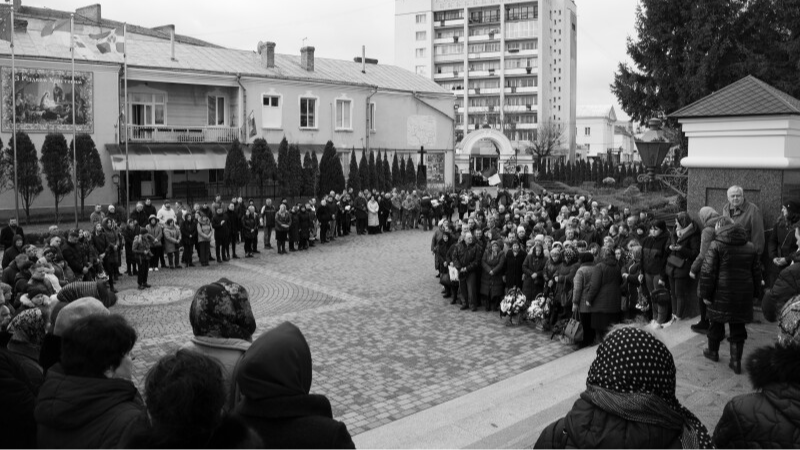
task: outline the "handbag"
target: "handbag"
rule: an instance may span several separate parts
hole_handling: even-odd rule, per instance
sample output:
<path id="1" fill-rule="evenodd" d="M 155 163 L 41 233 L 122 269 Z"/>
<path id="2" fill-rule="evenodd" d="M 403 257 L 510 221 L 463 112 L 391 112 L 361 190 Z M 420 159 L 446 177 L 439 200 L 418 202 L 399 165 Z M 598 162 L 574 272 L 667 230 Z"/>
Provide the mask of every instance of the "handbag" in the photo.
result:
<path id="1" fill-rule="evenodd" d="M 668 258 L 667 263 L 672 266 L 676 268 L 682 268 L 685 263 L 685 258 L 683 258 L 674 254 L 671 254 Z"/>
<path id="2" fill-rule="evenodd" d="M 440 276 L 439 280 L 440 284 L 444 286 L 449 288 L 452 284 L 449 273 L 449 270 L 448 272 L 442 273 Z"/>
<path id="3" fill-rule="evenodd" d="M 571 318 L 564 329 L 563 334 L 564 340 L 571 344 L 574 344 L 582 342 L 584 337 L 584 332 L 583 327 L 578 317 L 578 312 L 576 311 Z"/>
<path id="4" fill-rule="evenodd" d="M 449 277 L 451 281 L 451 283 L 454 283 L 459 282 L 459 273 L 458 269 L 453 266 L 449 267 Z"/>

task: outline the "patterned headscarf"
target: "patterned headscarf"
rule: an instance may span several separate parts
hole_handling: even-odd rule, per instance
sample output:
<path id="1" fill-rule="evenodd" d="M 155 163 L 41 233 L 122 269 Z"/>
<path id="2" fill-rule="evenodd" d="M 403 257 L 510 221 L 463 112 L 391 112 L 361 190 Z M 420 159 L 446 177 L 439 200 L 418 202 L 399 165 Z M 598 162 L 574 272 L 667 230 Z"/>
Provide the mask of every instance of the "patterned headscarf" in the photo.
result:
<path id="1" fill-rule="evenodd" d="M 46 333 L 46 320 L 41 310 L 37 308 L 33 308 L 22 311 L 12 319 L 8 327 L 8 331 L 13 334 L 11 341 L 20 343 L 27 344 L 40 349 Z"/>
<path id="2" fill-rule="evenodd" d="M 800 345 L 800 294 L 788 301 L 781 311 L 779 319 L 779 325 L 778 342 L 783 345 L 787 345 L 791 344 Z"/>
<path id="3" fill-rule="evenodd" d="M 566 265 L 570 265 L 577 261 L 577 258 L 578 254 L 573 248 L 569 247 L 564 249 L 562 254 L 565 266 Z"/>
<path id="4" fill-rule="evenodd" d="M 612 332 L 599 347 L 596 358 L 591 366 L 587 380 L 587 389 L 581 397 L 598 407 L 630 421 L 657 425 L 669 429 L 682 429 L 681 441 L 683 448 L 712 448 L 712 442 L 705 427 L 694 414 L 680 404 L 675 395 L 676 385 L 676 369 L 672 355 L 666 346 L 649 332 L 639 328 L 629 327 Z"/>
<path id="5" fill-rule="evenodd" d="M 201 287 L 196 292 L 190 310 L 190 322 L 195 336 L 227 338 L 236 338 L 250 341 L 256 329 L 256 324 L 251 308 L 247 291 L 244 287 L 225 278 L 222 278 L 215 282 Z"/>

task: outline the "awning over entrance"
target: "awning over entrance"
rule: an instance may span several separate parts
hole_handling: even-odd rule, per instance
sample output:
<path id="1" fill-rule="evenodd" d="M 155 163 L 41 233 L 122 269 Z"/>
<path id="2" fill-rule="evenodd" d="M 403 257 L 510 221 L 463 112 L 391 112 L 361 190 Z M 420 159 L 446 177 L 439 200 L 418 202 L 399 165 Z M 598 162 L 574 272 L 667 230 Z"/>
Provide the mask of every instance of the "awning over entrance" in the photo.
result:
<path id="1" fill-rule="evenodd" d="M 192 170 L 224 169 L 229 146 L 218 144 L 128 144 L 128 163 L 130 171 L 159 171 Z M 124 171 L 126 167 L 125 149 L 124 145 L 114 144 L 107 144 L 106 149 L 111 157 L 112 166 L 114 171 Z M 250 149 L 246 146 L 242 146 L 246 159 L 250 159 Z"/>

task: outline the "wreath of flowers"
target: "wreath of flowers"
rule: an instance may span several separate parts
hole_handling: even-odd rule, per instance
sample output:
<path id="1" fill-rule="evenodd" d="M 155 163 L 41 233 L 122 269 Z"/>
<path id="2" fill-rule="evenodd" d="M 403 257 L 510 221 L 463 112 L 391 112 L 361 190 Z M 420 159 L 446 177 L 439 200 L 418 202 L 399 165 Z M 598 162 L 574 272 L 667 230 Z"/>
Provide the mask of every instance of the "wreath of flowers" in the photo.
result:
<path id="1" fill-rule="evenodd" d="M 519 314 L 525 307 L 527 300 L 525 296 L 519 288 L 514 287 L 509 290 L 501 302 L 500 307 L 501 317 L 509 316 L 513 317 Z"/>
<path id="2" fill-rule="evenodd" d="M 526 313 L 526 316 L 529 321 L 534 321 L 546 319 L 550 315 L 551 303 L 551 299 L 547 298 L 544 294 L 539 294 L 531 303 Z"/>

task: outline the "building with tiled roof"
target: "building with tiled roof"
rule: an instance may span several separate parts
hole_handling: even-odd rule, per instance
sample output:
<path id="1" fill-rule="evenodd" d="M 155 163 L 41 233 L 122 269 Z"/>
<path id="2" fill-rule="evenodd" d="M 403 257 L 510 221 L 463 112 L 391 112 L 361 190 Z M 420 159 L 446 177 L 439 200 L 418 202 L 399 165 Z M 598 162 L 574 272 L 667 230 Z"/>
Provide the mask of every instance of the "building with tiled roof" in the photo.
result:
<path id="1" fill-rule="evenodd" d="M 346 176 L 349 169 L 350 150 L 366 148 L 420 163 L 422 146 L 430 185 L 442 186 L 453 181 L 454 114 L 452 94 L 429 79 L 403 69 L 369 60 L 347 61 L 316 57 L 315 47 L 298 48 L 300 54 L 278 53 L 273 42 L 253 43 L 253 50 L 229 49 L 177 33 L 172 24 L 151 29 L 103 18 L 100 4 L 78 9 L 74 15 L 76 93 L 72 93 L 69 12 L 24 6 L 15 1 L 16 100 L 11 96 L 10 42 L 0 40 L 0 60 L 3 97 L 0 120 L 5 141 L 12 131 L 12 111 L 17 113 L 17 129 L 26 131 L 39 149 L 47 132 L 60 131 L 72 140 L 72 97 L 76 99 L 75 114 L 77 133 L 90 133 L 99 150 L 106 174 L 106 185 L 87 198 L 87 204 L 116 202 L 129 176 L 131 202 L 144 197 L 181 198 L 190 201 L 212 197 L 218 193 L 231 194 L 220 182 L 228 150 L 235 139 L 242 141 L 249 159 L 249 146 L 256 138 L 264 138 L 275 153 L 282 138 L 300 147 L 301 153 L 320 152 L 329 140 L 337 147 Z M 49 208 L 54 203 L 46 188 L 33 207 Z M 0 211 L 15 203 L 9 193 L 0 194 Z M 257 187 L 248 185 L 243 196 L 257 196 Z"/>

